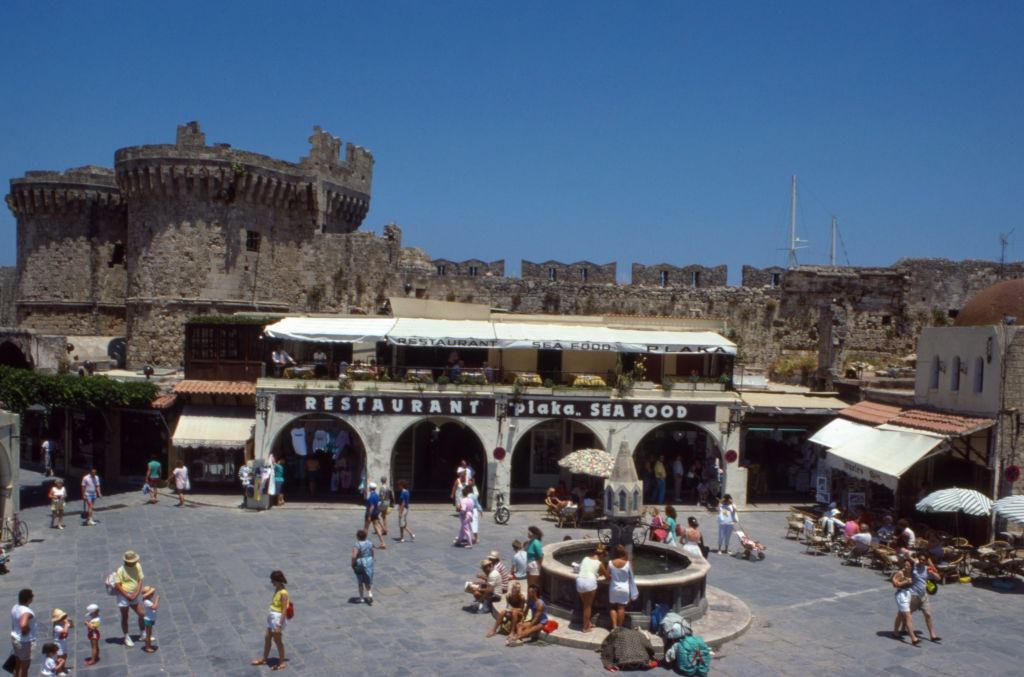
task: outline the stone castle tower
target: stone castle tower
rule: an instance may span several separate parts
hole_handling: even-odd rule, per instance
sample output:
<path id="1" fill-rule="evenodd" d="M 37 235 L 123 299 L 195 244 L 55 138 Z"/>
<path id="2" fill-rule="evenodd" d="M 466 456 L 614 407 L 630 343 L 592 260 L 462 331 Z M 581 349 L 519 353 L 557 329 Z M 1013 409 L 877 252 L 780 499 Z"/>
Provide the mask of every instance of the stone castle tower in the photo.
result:
<path id="1" fill-rule="evenodd" d="M 248 311 L 348 311 L 349 305 L 380 301 L 387 296 L 364 298 L 366 291 L 395 286 L 385 279 L 399 257 L 400 231 L 391 227 L 383 238 L 357 231 L 369 209 L 373 168 L 372 153 L 349 143 L 342 158 L 340 140 L 315 127 L 309 154 L 295 164 L 220 144 L 208 145 L 197 122 L 179 126 L 175 144 L 134 146 L 116 151 L 115 168 L 85 167 L 64 172 L 31 172 L 13 181 L 7 201 L 18 223 L 16 318 L 20 326 L 55 334 L 127 335 L 129 364 L 176 364 L 181 360 L 184 322 L 196 315 Z"/>

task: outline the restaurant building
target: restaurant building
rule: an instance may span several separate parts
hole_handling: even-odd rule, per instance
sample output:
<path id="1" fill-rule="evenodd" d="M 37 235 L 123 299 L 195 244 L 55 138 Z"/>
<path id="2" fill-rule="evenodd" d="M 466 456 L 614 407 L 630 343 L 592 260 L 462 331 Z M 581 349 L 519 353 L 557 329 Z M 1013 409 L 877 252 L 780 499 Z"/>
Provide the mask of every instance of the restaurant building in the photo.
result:
<path id="1" fill-rule="evenodd" d="M 658 454 L 669 464 L 675 455 L 723 468 L 725 489 L 743 502 L 747 478 L 738 461 L 740 399 L 730 386 L 736 346 L 717 332 L 725 330 L 721 321 L 577 316 L 567 323 L 553 317 L 491 313 L 486 307 L 430 301 L 415 308 L 421 317 L 289 317 L 264 328 L 264 339 L 276 352 L 282 349 L 296 361 L 281 370 L 281 377 L 260 378 L 256 384 L 255 457 L 285 459 L 288 474 L 313 491 L 329 486 L 340 494 L 355 494 L 365 478 L 409 481 L 418 500 L 447 499 L 459 463 L 465 459 L 473 468 L 488 506 L 500 491 L 511 501 L 534 501 L 549 485 L 587 483 L 586 478 L 572 477 L 556 464 L 563 455 L 579 448 L 617 449 L 623 440 L 629 444 L 641 475 Z"/>

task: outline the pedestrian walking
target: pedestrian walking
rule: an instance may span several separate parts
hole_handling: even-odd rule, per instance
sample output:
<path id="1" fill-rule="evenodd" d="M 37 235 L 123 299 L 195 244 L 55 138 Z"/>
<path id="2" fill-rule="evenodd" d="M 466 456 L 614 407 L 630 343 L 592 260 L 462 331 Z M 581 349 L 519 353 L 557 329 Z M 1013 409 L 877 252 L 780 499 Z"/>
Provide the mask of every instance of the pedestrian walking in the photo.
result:
<path id="1" fill-rule="evenodd" d="M 388 528 L 387 517 L 390 511 L 394 501 L 394 496 L 390 487 L 388 486 L 386 477 L 381 477 L 378 493 L 380 499 L 379 508 L 382 531 L 382 535 L 388 535 Z"/>
<path id="2" fill-rule="evenodd" d="M 182 459 L 179 459 L 172 474 L 178 499 L 177 507 L 183 507 L 185 504 L 185 494 L 190 488 L 190 481 L 187 467 Z"/>
<path id="3" fill-rule="evenodd" d="M 459 508 L 460 512 L 460 529 L 459 534 L 453 542 L 453 545 L 460 545 L 466 548 L 472 548 L 473 542 L 472 523 L 474 507 L 475 503 L 472 497 L 472 488 L 468 485 L 462 487 L 462 497 Z"/>
<path id="4" fill-rule="evenodd" d="M 57 644 L 58 648 L 58 656 L 63 657 L 66 661 L 68 657 L 67 646 L 67 640 L 74 625 L 73 621 L 68 617 L 68 614 L 61 609 L 55 608 L 51 612 L 52 634 L 53 642 Z"/>
<path id="5" fill-rule="evenodd" d="M 87 637 L 90 643 L 91 651 L 91 656 L 84 661 L 86 666 L 94 665 L 100 661 L 100 629 L 101 623 L 99 606 L 95 604 L 89 604 L 86 609 L 87 613 L 86 618 Z"/>
<path id="6" fill-rule="evenodd" d="M 366 504 L 364 520 L 364 531 L 368 531 L 371 526 L 376 534 L 380 543 L 379 548 L 386 549 L 380 517 L 380 497 L 378 492 L 376 483 L 370 482 L 368 486 L 370 492 L 366 500 Z"/>
<path id="7" fill-rule="evenodd" d="M 285 504 L 284 490 L 285 474 L 285 467 L 282 459 L 276 459 L 274 465 L 274 479 L 276 490 L 276 500 L 275 505 L 282 506 Z"/>
<path id="8" fill-rule="evenodd" d="M 466 475 L 467 471 L 465 467 L 460 466 L 456 471 L 456 476 L 452 487 L 450 496 L 453 501 L 455 508 L 457 514 L 461 515 L 461 503 L 463 494 L 462 492 L 466 484 Z"/>
<path id="9" fill-rule="evenodd" d="M 287 581 L 282 571 L 276 570 L 270 574 L 270 579 L 275 591 L 268 612 L 262 657 L 251 661 L 251 665 L 266 665 L 268 661 L 272 642 L 278 649 L 278 660 L 272 669 L 276 671 L 287 668 L 287 662 L 283 640 L 283 632 L 287 623 L 287 614 L 290 604 L 290 600 L 286 587 Z"/>
<path id="10" fill-rule="evenodd" d="M 719 554 L 729 554 L 729 544 L 735 523 L 737 522 L 737 516 L 736 509 L 733 503 L 731 495 L 727 494 L 722 499 L 719 506 L 718 523 L 719 532 L 718 537 L 718 550 Z"/>
<path id="11" fill-rule="evenodd" d="M 373 546 L 365 530 L 359 530 L 356 534 L 356 542 L 352 549 L 351 560 L 351 566 L 358 582 L 359 598 L 359 603 L 373 604 L 372 586 L 373 582 L 375 553 Z"/>
<path id="12" fill-rule="evenodd" d="M 154 453 L 150 458 L 147 468 L 146 480 L 150 490 L 150 496 L 149 503 L 154 504 L 158 502 L 158 490 L 162 475 L 162 466 L 157 457 Z"/>
<path id="13" fill-rule="evenodd" d="M 140 638 L 145 634 L 144 622 L 145 613 L 142 594 L 144 575 L 140 561 L 140 557 L 135 551 L 129 550 L 124 553 L 122 565 L 115 571 L 114 578 L 117 606 L 120 613 L 124 645 L 128 647 L 134 646 L 134 642 L 129 633 L 129 609 L 134 610 L 138 617 L 138 625 Z"/>
<path id="14" fill-rule="evenodd" d="M 922 612 L 929 635 L 929 639 L 934 643 L 941 642 L 941 638 L 935 633 L 934 622 L 929 600 L 930 596 L 927 592 L 927 584 L 929 580 L 937 581 L 939 576 L 927 552 L 917 552 L 916 561 L 911 572 L 912 584 L 911 588 L 912 594 L 910 605 L 911 613 L 918 610 Z"/>
<path id="15" fill-rule="evenodd" d="M 906 557 L 901 560 L 901 567 L 892 575 L 891 582 L 895 590 L 895 600 L 897 607 L 897 613 L 894 621 L 893 638 L 897 640 L 901 638 L 901 632 L 906 631 L 910 636 L 913 645 L 918 646 L 920 642 L 916 635 L 913 625 L 911 608 L 912 590 L 913 581 L 912 577 L 913 563 L 912 558 Z"/>
<path id="16" fill-rule="evenodd" d="M 540 581 L 540 575 L 544 557 L 542 541 L 543 535 L 542 531 L 536 526 L 528 526 L 528 542 L 525 549 L 527 562 L 526 569 L 528 586 L 533 585 L 539 585 Z"/>
<path id="17" fill-rule="evenodd" d="M 45 475 L 47 477 L 52 477 L 54 474 L 54 458 L 55 444 L 51 439 L 47 438 L 42 441 L 41 448 L 44 463 Z"/>
<path id="18" fill-rule="evenodd" d="M 479 493 L 474 480 L 470 479 L 468 483 L 471 490 L 471 497 L 473 501 L 473 508 L 471 521 L 472 543 L 475 545 L 479 543 L 479 534 L 480 518 L 482 514 L 482 506 L 479 499 Z"/>
<path id="19" fill-rule="evenodd" d="M 14 670 L 12 674 L 16 677 L 27 677 L 32 658 L 36 647 L 36 616 L 31 607 L 34 597 L 34 592 L 27 588 L 19 591 L 17 604 L 12 607 L 11 614 L 11 635 L 12 649 L 15 659 Z"/>
<path id="20" fill-rule="evenodd" d="M 658 456 L 654 462 L 653 473 L 656 484 L 656 491 L 653 502 L 657 504 L 664 504 L 666 495 L 666 486 L 667 472 L 664 463 L 664 456 Z"/>
<path id="21" fill-rule="evenodd" d="M 64 515 L 66 506 L 67 490 L 62 479 L 57 478 L 51 486 L 49 490 L 48 495 L 50 501 L 51 521 L 51 528 L 64 529 Z"/>
<path id="22" fill-rule="evenodd" d="M 397 542 L 405 542 L 405 535 L 407 531 L 411 541 L 415 541 L 415 534 L 408 525 L 408 520 L 410 497 L 408 481 L 402 479 L 399 483 L 400 492 L 398 498 L 398 518 L 400 530 L 400 536 Z"/>
<path id="23" fill-rule="evenodd" d="M 102 497 L 101 482 L 98 476 L 96 468 L 91 468 L 89 472 L 83 477 L 81 484 L 81 490 L 83 501 L 83 526 L 94 526 L 96 523 L 93 519 L 95 504 L 97 498 Z"/>

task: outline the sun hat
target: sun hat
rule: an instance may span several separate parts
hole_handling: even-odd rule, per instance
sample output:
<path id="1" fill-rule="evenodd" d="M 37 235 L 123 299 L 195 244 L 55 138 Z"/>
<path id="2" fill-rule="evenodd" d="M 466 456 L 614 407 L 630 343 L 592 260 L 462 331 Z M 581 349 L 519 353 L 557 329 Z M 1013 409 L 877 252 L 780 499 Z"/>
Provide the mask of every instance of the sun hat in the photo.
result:
<path id="1" fill-rule="evenodd" d="M 371 482 L 368 484 L 368 488 L 371 489 L 375 489 L 377 488 L 377 484 L 375 482 Z"/>
<path id="2" fill-rule="evenodd" d="M 140 559 L 139 555 L 133 550 L 129 550 L 124 553 L 124 563 L 126 564 L 133 565 L 138 563 Z"/>
<path id="3" fill-rule="evenodd" d="M 150 586 L 143 586 L 142 592 L 143 598 L 148 598 L 154 595 L 156 591 L 154 587 Z"/>
<path id="4" fill-rule="evenodd" d="M 491 566 L 493 563 L 491 559 L 487 558 L 480 561 L 480 566 L 482 567 Z"/>
<path id="5" fill-rule="evenodd" d="M 99 612 L 99 606 L 96 604 L 91 604 L 86 607 L 87 614 L 91 614 Z"/>
<path id="6" fill-rule="evenodd" d="M 457 475 L 466 473 L 467 469 L 468 468 L 462 467 L 461 466 L 457 468 L 456 473 Z"/>
<path id="7" fill-rule="evenodd" d="M 491 550 L 488 555 L 488 559 L 493 561 L 497 561 L 501 559 L 500 553 L 496 550 Z"/>
<path id="8" fill-rule="evenodd" d="M 51 614 L 51 622 L 57 622 L 67 617 L 68 614 L 59 608 L 54 608 Z"/>

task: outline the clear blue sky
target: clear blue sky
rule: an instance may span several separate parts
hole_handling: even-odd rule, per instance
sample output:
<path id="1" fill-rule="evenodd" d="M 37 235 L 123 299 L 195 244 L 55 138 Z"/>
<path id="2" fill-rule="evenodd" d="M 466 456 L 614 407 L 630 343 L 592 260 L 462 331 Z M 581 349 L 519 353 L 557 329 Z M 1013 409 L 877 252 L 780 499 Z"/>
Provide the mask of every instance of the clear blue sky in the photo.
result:
<path id="1" fill-rule="evenodd" d="M 90 164 L 112 166 L 114 150 L 127 145 L 173 142 L 176 124 L 199 119 L 208 139 L 294 161 L 304 154 L 313 124 L 370 149 L 376 158 L 372 206 L 363 228 L 378 231 L 391 220 L 403 227 L 405 242 L 446 258 L 506 258 L 509 271 L 518 272 L 520 259 L 618 261 L 622 279 L 632 262 L 727 264 L 735 282 L 744 263 L 760 266 L 784 263 L 790 174 L 800 176 L 800 235 L 812 242 L 800 262 L 826 261 L 829 215 L 837 213 L 849 260 L 853 265 L 888 265 L 900 257 L 999 258 L 999 233 L 1017 227 L 1008 255 L 1016 261 L 1024 250 L 1024 3 L 1020 2 L 379 2 L 35 2 L 3 2 L 0 13 L 4 81 L 0 115 L 0 176 Z M 14 264 L 15 219 L 5 208 L 0 217 L 0 265 Z"/>

